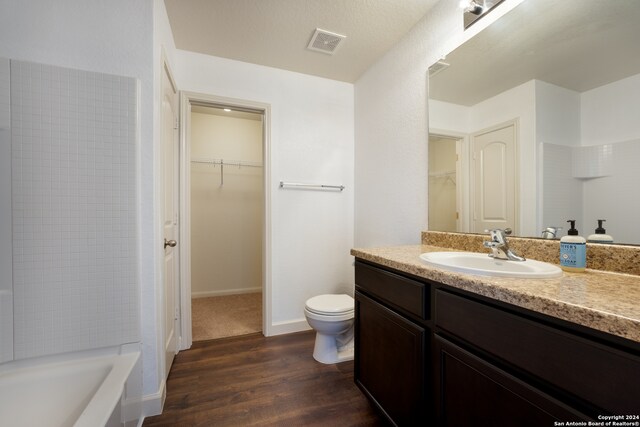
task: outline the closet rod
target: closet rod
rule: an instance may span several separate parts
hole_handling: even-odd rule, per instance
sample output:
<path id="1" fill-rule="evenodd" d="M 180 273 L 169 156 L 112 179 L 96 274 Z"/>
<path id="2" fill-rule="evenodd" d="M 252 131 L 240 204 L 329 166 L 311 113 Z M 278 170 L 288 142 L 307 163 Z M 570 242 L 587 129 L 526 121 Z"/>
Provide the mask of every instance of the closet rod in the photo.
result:
<path id="1" fill-rule="evenodd" d="M 456 181 L 455 180 L 456 176 L 456 172 L 454 171 L 447 171 L 445 172 L 433 173 L 429 173 L 429 178 L 439 179 L 441 178 L 445 178 L 445 183 L 446 181 L 450 181 L 455 185 L 456 185 Z"/>
<path id="2" fill-rule="evenodd" d="M 240 161 L 225 161 L 222 159 L 192 159 L 191 162 L 194 163 L 202 163 L 207 164 L 220 165 L 220 186 L 224 186 L 224 166 L 235 166 L 239 168 L 246 167 L 250 167 L 261 168 L 263 165 L 256 163 L 252 163 Z"/>
<path id="3" fill-rule="evenodd" d="M 212 164 L 215 165 L 245 167 L 254 167 L 259 168 L 263 166 L 259 163 L 253 162 L 248 162 L 232 160 L 233 161 L 226 161 L 223 159 L 192 159 L 191 162 L 194 163 Z"/>
<path id="4" fill-rule="evenodd" d="M 313 189 L 332 190 L 336 190 L 343 191 L 346 186 L 340 185 L 335 185 L 315 184 L 297 183 L 280 181 L 280 188 L 308 188 Z"/>

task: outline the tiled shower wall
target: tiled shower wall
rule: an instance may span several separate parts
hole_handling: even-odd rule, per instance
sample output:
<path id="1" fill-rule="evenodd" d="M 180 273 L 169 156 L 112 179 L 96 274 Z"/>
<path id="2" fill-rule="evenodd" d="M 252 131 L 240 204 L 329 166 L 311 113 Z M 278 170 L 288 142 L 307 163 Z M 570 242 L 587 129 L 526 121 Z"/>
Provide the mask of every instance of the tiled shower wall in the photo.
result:
<path id="1" fill-rule="evenodd" d="M 11 162 L 10 115 L 10 73 L 9 60 L 5 58 L 0 58 L 0 273 L 0 362 L 8 361 L 13 359 L 13 312 L 11 251 Z"/>
<path id="2" fill-rule="evenodd" d="M 554 226 L 562 226 L 563 230 L 559 235 L 566 235 L 568 228 L 567 219 L 576 219 L 579 232 L 585 237 L 593 233 L 597 225 L 597 219 L 606 219 L 604 226 L 616 243 L 637 244 L 640 240 L 640 228 L 631 225 L 635 224 L 640 216 L 640 200 L 637 196 L 637 186 L 640 181 L 640 139 L 597 146 L 573 147 L 542 143 L 543 187 L 543 227 Z"/>
<path id="3" fill-rule="evenodd" d="M 137 85 L 136 79 L 11 60 L 12 210 L 13 220 L 14 330 L 14 355 L 16 359 L 136 342 L 140 339 L 139 322 L 136 171 L 137 159 Z"/>

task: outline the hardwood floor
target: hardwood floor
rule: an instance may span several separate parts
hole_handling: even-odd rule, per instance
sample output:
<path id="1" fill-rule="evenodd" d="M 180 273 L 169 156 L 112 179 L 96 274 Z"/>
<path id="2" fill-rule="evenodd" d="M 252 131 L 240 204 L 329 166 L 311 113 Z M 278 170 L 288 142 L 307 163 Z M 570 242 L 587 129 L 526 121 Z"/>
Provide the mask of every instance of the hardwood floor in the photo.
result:
<path id="1" fill-rule="evenodd" d="M 178 354 L 168 378 L 166 400 L 163 414 L 145 419 L 144 426 L 341 426 L 385 426 L 385 422 L 353 382 L 353 361 L 332 365 L 326 365 L 316 362 L 312 356 L 315 335 L 313 331 L 298 333 L 266 338 L 258 334 L 194 343 L 191 349 Z"/>

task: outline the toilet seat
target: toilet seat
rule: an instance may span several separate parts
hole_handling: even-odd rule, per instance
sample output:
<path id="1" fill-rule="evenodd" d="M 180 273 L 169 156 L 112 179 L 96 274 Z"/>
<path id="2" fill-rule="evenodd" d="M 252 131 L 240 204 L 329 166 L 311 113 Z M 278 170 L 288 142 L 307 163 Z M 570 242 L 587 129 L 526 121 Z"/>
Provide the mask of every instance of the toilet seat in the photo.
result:
<path id="1" fill-rule="evenodd" d="M 305 308 L 308 312 L 323 316 L 332 317 L 330 316 L 344 317 L 342 316 L 353 314 L 354 310 L 354 301 L 351 296 L 344 294 L 326 294 L 313 297 L 307 300 L 305 304 Z"/>

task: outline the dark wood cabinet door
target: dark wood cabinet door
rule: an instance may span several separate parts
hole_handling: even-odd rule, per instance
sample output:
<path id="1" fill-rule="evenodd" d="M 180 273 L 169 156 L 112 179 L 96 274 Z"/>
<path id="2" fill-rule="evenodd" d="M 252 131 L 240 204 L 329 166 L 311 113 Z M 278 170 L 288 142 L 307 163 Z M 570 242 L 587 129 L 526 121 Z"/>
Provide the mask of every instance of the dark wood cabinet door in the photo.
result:
<path id="1" fill-rule="evenodd" d="M 426 353 L 425 349 L 426 339 L 425 329 L 409 321 L 361 293 L 356 292 L 355 329 L 355 370 L 354 375 L 356 383 L 377 405 L 396 426 L 423 425 L 428 413 L 426 401 Z"/>
<path id="2" fill-rule="evenodd" d="M 455 427 L 477 426 L 510 427 L 514 426 L 523 427 L 553 426 L 555 421 L 563 422 L 589 419 L 569 407 L 514 377 L 482 359 L 435 334 L 434 342 L 435 364 L 435 383 L 438 388 L 436 410 L 440 426 Z"/>

